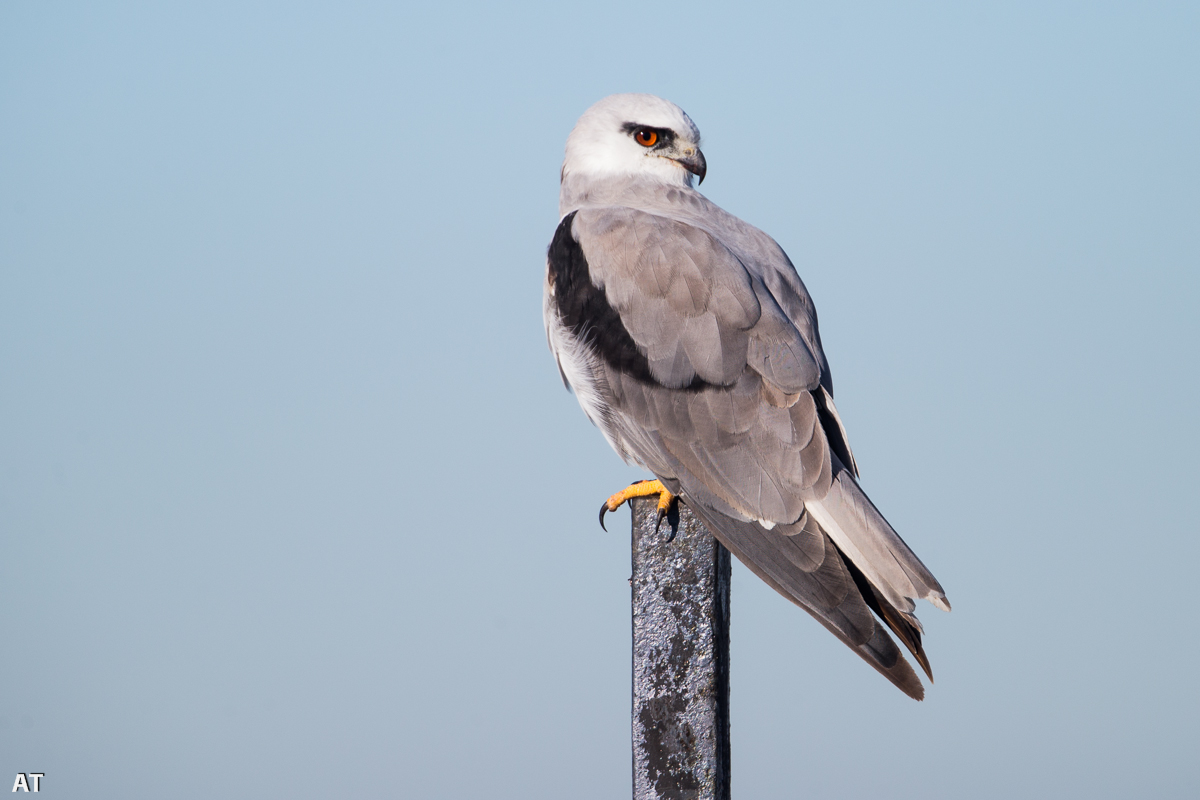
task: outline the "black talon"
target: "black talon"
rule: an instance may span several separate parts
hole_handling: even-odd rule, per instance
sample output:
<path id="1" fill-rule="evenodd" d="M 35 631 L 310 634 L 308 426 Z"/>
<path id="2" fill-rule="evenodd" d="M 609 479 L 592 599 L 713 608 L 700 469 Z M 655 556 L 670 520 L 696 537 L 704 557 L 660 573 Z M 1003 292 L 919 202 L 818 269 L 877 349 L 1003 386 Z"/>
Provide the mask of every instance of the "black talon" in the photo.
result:
<path id="1" fill-rule="evenodd" d="M 672 542 L 677 534 L 679 522 L 678 497 L 674 497 L 666 510 L 659 509 L 655 532 L 657 536 L 663 518 L 667 519 L 670 529 L 670 533 L 664 542 L 668 543 Z"/>
<path id="2" fill-rule="evenodd" d="M 607 530 L 604 521 L 605 514 L 608 510 L 607 506 L 607 502 L 602 504 L 599 514 L 599 522 L 602 528 L 606 532 Z"/>

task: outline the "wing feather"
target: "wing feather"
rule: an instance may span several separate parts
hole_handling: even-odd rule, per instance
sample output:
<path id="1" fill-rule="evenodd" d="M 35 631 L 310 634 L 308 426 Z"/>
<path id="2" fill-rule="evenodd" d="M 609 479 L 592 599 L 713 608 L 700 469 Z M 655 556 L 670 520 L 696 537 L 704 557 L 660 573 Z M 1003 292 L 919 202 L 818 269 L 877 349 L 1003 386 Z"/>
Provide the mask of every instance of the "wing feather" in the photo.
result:
<path id="1" fill-rule="evenodd" d="M 781 311 L 774 307 L 768 326 L 759 333 L 764 289 L 756 289 L 749 272 L 728 249 L 707 232 L 680 222 L 633 209 L 610 207 L 578 211 L 572 229 L 586 258 L 594 285 L 600 287 L 637 345 L 646 353 L 652 376 L 666 387 L 684 388 L 696 378 L 711 385 L 733 385 L 745 367 L 750 335 L 781 337 L 787 331 Z M 794 332 L 789 352 L 806 353 L 804 344 Z M 811 371 L 819 376 L 819 368 L 810 355 Z"/>

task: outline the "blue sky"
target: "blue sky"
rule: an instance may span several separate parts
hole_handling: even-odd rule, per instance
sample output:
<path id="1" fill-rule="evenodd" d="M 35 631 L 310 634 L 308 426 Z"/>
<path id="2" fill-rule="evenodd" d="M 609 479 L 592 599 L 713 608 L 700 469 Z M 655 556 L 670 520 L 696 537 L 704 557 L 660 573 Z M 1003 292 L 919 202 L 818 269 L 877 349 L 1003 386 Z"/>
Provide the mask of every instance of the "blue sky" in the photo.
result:
<path id="1" fill-rule="evenodd" d="M 12 1 L 0 7 L 0 640 L 0 776 L 44 771 L 43 790 L 64 797 L 614 797 L 629 788 L 629 554 L 624 511 L 602 533 L 594 519 L 601 498 L 642 474 L 621 464 L 560 384 L 539 318 L 545 249 L 557 221 L 557 178 L 566 134 L 585 107 L 613 91 L 649 91 L 679 102 L 702 129 L 709 168 L 704 193 L 780 241 L 814 295 L 845 421 L 870 495 L 944 584 L 955 612 L 923 612 L 936 682 L 921 705 L 908 700 L 802 613 L 737 566 L 732 609 L 733 788 L 738 797 L 1193 797 L 1200 788 L 1194 585 L 1200 346 L 1200 13 L 1188 3 L 593 5 L 197 4 L 80 6 Z"/>

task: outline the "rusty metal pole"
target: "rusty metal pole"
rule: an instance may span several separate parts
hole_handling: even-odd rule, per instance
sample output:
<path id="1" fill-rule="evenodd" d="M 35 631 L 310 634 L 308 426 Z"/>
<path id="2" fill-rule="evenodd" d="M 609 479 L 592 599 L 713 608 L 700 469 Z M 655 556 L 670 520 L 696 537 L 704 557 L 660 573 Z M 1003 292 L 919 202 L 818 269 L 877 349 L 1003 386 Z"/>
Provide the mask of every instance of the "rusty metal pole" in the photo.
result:
<path id="1" fill-rule="evenodd" d="M 635 500 L 632 505 L 633 741 L 633 800 L 730 800 L 729 673 L 729 617 L 730 555 L 681 502 L 677 533 L 670 543 L 667 522 L 656 534 L 656 498 Z"/>

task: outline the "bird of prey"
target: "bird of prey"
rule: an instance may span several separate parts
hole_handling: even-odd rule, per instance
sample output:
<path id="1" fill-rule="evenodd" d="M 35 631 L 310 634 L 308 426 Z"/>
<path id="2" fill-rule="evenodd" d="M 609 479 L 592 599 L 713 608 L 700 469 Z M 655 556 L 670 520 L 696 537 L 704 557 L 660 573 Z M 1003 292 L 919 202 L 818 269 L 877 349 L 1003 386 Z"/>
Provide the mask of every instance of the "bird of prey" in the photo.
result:
<path id="1" fill-rule="evenodd" d="M 618 455 L 656 476 L 608 498 L 600 516 L 636 496 L 659 496 L 659 521 L 680 497 L 728 550 L 783 596 L 802 607 L 868 663 L 914 699 L 923 699 L 923 685 L 886 630 L 890 628 L 932 679 L 913 600 L 923 598 L 947 612 L 951 608 L 937 580 L 886 521 L 859 486 L 857 466 L 834 402 L 831 372 L 822 348 L 813 302 L 787 255 L 770 236 L 719 208 L 692 187 L 693 177 L 703 180 L 707 171 L 698 129 L 679 106 L 650 94 L 617 94 L 601 100 L 583 114 L 568 137 L 561 174 L 560 221 L 548 250 L 543 310 L 548 339 L 563 380 Z"/>

